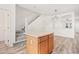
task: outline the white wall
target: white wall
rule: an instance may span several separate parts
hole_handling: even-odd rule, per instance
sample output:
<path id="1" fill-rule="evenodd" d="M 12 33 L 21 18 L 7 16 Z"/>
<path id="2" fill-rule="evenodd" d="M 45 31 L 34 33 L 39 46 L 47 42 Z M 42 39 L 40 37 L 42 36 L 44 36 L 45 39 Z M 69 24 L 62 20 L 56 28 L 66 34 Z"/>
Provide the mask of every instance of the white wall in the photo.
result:
<path id="1" fill-rule="evenodd" d="M 53 28 L 52 20 L 52 16 L 46 16 L 42 15 L 38 18 L 32 23 L 28 26 L 28 32 L 33 33 L 39 33 L 48 32 L 52 32 Z"/>
<path id="2" fill-rule="evenodd" d="M 28 23 L 32 21 L 33 19 L 34 21 L 34 17 L 35 19 L 38 15 L 38 13 L 33 12 L 27 9 L 21 7 L 17 5 L 16 6 L 16 30 L 21 30 L 25 25 L 25 20 L 26 18 Z"/>
<path id="3" fill-rule="evenodd" d="M 54 32 L 54 35 L 56 35 L 70 38 L 74 38 L 74 12 L 67 12 L 69 13 L 59 14 L 59 18 L 60 17 L 58 20 L 57 18 L 55 23 L 53 17 L 54 16 L 41 16 L 37 19 L 29 26 L 28 27 L 28 32 L 35 33 L 39 33 L 47 31 L 48 32 Z M 71 15 L 72 23 L 72 28 L 70 29 L 65 28 L 65 26 L 62 21 L 65 19 L 60 18 L 65 15 Z"/>
<path id="4" fill-rule="evenodd" d="M 79 34 L 79 21 L 75 21 L 75 32 L 78 32 Z"/>
<path id="5" fill-rule="evenodd" d="M 69 12 L 61 14 L 57 15 L 59 16 L 59 19 L 56 19 L 55 25 L 56 25 L 54 29 L 55 36 L 56 35 L 65 37 L 74 38 L 74 23 L 75 17 L 74 19 L 75 15 L 74 17 L 74 12 Z M 72 28 L 68 29 L 70 28 L 65 28 L 66 24 L 65 26 L 66 21 L 63 20 L 66 20 L 68 18 L 72 20 L 71 22 L 72 24 Z M 67 16 L 67 17 L 66 18 L 66 16 Z M 62 19 L 62 17 L 63 17 L 63 18 Z M 59 20 L 59 21 L 58 22 L 58 20 Z"/>

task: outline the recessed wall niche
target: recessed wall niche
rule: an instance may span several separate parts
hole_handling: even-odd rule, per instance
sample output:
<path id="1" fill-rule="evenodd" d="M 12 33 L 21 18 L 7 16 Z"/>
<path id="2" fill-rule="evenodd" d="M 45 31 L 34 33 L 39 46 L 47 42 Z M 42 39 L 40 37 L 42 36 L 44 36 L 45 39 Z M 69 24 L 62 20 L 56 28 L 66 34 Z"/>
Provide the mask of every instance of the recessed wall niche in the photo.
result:
<path id="1" fill-rule="evenodd" d="M 54 31 L 55 35 L 67 37 L 72 38 L 74 38 L 74 12 L 66 12 L 64 13 L 55 15 L 57 16 L 52 18 L 54 21 L 53 20 L 54 26 Z"/>
<path id="2" fill-rule="evenodd" d="M 70 29 L 72 28 L 72 15 L 65 15 L 61 17 L 63 25 L 63 28 Z"/>

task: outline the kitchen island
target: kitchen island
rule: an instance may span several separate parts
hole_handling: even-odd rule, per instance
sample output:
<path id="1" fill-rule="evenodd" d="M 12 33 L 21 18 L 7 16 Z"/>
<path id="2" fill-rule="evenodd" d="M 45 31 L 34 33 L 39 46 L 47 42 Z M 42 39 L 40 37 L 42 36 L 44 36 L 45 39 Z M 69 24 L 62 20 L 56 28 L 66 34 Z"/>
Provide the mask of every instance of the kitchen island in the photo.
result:
<path id="1" fill-rule="evenodd" d="M 54 46 L 54 34 L 51 32 L 41 32 L 37 33 L 39 32 L 36 33 L 32 32 L 28 32 L 26 35 L 26 48 L 25 49 L 28 54 L 49 54 L 53 52 Z"/>

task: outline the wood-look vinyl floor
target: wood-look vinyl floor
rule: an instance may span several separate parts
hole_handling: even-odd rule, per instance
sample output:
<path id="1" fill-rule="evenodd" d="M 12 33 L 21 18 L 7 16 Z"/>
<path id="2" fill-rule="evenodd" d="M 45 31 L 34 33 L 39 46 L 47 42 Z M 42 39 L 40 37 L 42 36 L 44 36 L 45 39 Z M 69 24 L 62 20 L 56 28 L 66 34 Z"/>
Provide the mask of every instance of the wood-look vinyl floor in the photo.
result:
<path id="1" fill-rule="evenodd" d="M 75 39 L 68 38 L 57 36 L 55 36 L 54 43 L 54 50 L 52 54 L 78 54 L 79 52 L 79 33 L 76 33 L 75 35 Z M 26 54 L 25 47 L 26 46 L 22 46 L 16 45 L 13 47 L 9 47 L 4 44 L 4 42 L 0 42 L 0 54 Z"/>
<path id="2" fill-rule="evenodd" d="M 24 46 L 15 45 L 14 47 L 9 47 L 4 44 L 4 42 L 0 42 L 0 54 L 24 54 L 25 52 L 24 48 L 26 47 Z"/>
<path id="3" fill-rule="evenodd" d="M 54 42 L 55 45 L 53 54 L 78 54 L 79 52 L 79 33 L 77 33 L 76 32 L 75 37 L 74 39 L 61 37 L 57 36 L 55 38 L 55 44 Z"/>

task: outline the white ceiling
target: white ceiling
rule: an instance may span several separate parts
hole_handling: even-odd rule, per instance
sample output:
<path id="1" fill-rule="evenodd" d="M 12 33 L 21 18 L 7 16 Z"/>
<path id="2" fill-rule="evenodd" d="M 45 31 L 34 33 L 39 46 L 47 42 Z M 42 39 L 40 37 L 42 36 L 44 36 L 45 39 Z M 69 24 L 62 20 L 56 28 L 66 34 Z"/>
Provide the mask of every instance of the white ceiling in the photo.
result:
<path id="1" fill-rule="evenodd" d="M 79 11 L 78 13 L 79 8 L 79 4 L 19 4 L 19 6 L 20 6 L 33 11 L 41 14 L 52 15 L 56 13 L 60 13 L 74 10 L 76 13 L 76 15 L 79 15 Z M 57 10 L 57 12 L 54 11 Z"/>

